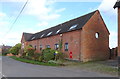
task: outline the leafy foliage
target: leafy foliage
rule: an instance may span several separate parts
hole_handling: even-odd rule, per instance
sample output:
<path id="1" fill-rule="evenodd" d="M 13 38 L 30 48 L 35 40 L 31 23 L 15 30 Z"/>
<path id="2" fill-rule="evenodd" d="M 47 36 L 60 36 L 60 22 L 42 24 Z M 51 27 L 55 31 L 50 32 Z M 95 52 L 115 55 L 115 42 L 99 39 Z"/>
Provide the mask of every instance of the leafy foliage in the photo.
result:
<path id="1" fill-rule="evenodd" d="M 14 55 L 18 55 L 21 48 L 21 43 L 19 43 L 17 44 L 8 51 Z"/>
<path id="2" fill-rule="evenodd" d="M 56 56 L 57 60 L 64 60 L 67 56 L 65 53 L 59 52 Z"/>
<path id="3" fill-rule="evenodd" d="M 47 63 L 36 61 L 27 59 L 21 58 L 19 58 L 15 56 L 11 56 L 11 58 L 12 58 L 19 61 L 27 63 L 35 64 L 39 65 L 52 66 L 59 66 L 59 64 L 51 63 L 53 62 L 49 63 L 51 62 L 45 62 Z"/>
<path id="4" fill-rule="evenodd" d="M 61 53 L 62 50 L 62 45 L 63 47 L 62 43 L 62 40 L 59 40 L 59 50 Z"/>
<path id="5" fill-rule="evenodd" d="M 22 57 L 28 59 L 32 59 L 32 58 L 34 54 L 35 50 L 32 46 L 29 45 L 24 48 L 24 53 L 23 51 Z"/>
<path id="6" fill-rule="evenodd" d="M 43 62 L 48 62 L 50 60 L 59 60 L 57 59 L 61 60 L 64 59 L 65 55 L 62 53 L 58 51 L 54 50 L 50 48 L 43 49 L 42 52 L 43 53 L 40 53 L 36 51 L 35 50 L 34 48 L 30 46 L 26 46 L 24 50 L 24 53 L 22 54 L 22 58 L 33 60 Z M 59 52 L 56 54 L 54 53 Z"/>
<path id="7" fill-rule="evenodd" d="M 47 48 L 43 50 L 42 51 L 44 61 L 54 60 L 55 56 L 54 57 L 55 50 L 54 50 L 50 48 Z"/>
<path id="8" fill-rule="evenodd" d="M 8 50 L 4 50 L 2 53 L 3 56 L 5 56 L 10 53 L 9 50 L 8 48 Z"/>
<path id="9" fill-rule="evenodd" d="M 43 61 L 43 57 L 41 53 L 34 53 L 34 56 L 33 56 L 36 61 L 38 61 L 42 62 Z"/>

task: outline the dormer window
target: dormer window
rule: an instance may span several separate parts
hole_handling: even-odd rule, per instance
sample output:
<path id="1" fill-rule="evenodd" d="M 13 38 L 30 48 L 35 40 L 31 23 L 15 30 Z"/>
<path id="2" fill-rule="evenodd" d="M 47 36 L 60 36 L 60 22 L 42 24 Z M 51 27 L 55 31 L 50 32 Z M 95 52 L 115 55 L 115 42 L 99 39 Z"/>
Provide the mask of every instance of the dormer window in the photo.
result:
<path id="1" fill-rule="evenodd" d="M 72 26 L 68 29 L 71 30 L 75 29 L 78 25 L 79 24 L 77 24 L 76 24 Z"/>
<path id="2" fill-rule="evenodd" d="M 42 34 L 41 37 L 42 38 L 45 34 Z"/>
<path id="3" fill-rule="evenodd" d="M 56 34 L 57 34 L 62 30 L 60 29 L 58 30 L 57 30 Z"/>
<path id="4" fill-rule="evenodd" d="M 31 40 L 35 39 L 35 36 L 34 38 L 33 36 Z"/>
<path id="5" fill-rule="evenodd" d="M 52 34 L 52 32 L 50 32 L 46 35 L 48 36 Z"/>

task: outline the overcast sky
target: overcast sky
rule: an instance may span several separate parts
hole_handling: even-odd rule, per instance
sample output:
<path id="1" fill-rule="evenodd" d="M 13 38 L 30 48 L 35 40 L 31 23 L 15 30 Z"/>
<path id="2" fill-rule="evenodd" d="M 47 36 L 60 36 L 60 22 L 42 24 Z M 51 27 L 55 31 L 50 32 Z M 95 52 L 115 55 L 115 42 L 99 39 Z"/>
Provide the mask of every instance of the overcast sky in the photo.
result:
<path id="1" fill-rule="evenodd" d="M 113 7 L 116 1 L 117 0 L 29 0 L 28 3 L 24 9 L 22 13 L 12 28 L 11 27 L 11 26 L 15 20 L 15 19 L 19 13 L 24 4 L 25 4 L 26 0 L 1 0 L 0 3 L 0 29 L 1 27 L 0 36 L 0 44 L 10 45 L 12 46 L 21 41 L 22 33 L 25 32 L 31 33 L 35 33 L 40 31 L 54 26 L 67 21 L 78 17 L 86 14 L 93 11 L 98 10 L 96 9 L 100 10 L 100 12 L 104 20 L 107 27 L 110 32 L 110 47 L 116 47 L 117 45 L 117 9 L 114 10 Z"/>

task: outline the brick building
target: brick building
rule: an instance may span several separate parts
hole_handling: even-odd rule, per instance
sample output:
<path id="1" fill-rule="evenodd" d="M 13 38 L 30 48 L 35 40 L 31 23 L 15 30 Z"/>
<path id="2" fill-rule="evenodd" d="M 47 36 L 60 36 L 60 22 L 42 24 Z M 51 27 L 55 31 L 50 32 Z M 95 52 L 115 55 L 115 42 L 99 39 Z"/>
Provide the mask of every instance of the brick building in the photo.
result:
<path id="1" fill-rule="evenodd" d="M 109 58 L 109 51 L 110 53 L 109 46 L 109 34 L 110 34 L 101 16 L 99 11 L 97 10 L 95 11 L 85 15 L 71 20 L 55 26 L 37 33 L 33 34 L 29 33 L 23 33 L 21 41 L 22 45 L 22 49 L 23 48 L 27 45 L 32 45 L 39 53 L 42 49 L 49 48 L 55 49 L 57 50 L 59 46 L 60 41 L 62 41 L 62 52 L 67 54 L 68 56 L 70 52 L 72 52 L 73 60 L 85 61 L 100 60 L 104 60 Z"/>
<path id="2" fill-rule="evenodd" d="M 0 55 L 2 52 L 2 46 L 0 46 Z"/>
<path id="3" fill-rule="evenodd" d="M 118 55 L 118 47 L 110 49 L 110 55 L 109 59 L 116 59 Z"/>
<path id="4" fill-rule="evenodd" d="M 118 8 L 118 55 L 120 58 L 120 0 L 117 0 L 116 5 L 115 3 L 114 8 Z"/>
<path id="5" fill-rule="evenodd" d="M 0 53 L 4 53 L 12 47 L 13 46 L 9 46 L 1 45 L 0 48 Z"/>

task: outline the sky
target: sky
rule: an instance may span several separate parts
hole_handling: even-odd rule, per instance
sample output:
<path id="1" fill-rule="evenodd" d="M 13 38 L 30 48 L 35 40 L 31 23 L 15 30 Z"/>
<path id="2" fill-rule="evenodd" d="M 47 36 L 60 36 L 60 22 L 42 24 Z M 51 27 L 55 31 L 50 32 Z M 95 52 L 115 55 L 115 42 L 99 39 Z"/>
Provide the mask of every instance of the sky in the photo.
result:
<path id="1" fill-rule="evenodd" d="M 43 30 L 65 22 L 70 20 L 81 16 L 96 10 L 99 10 L 108 29 L 110 33 L 109 44 L 110 42 L 110 48 L 116 47 L 117 45 L 117 9 L 113 9 L 114 3 L 115 5 L 116 0 L 28 0 L 28 2 L 23 11 L 20 15 L 16 22 L 15 21 L 16 18 L 20 12 L 22 8 L 27 0 L 0 0 L 0 29 L 1 27 L 0 34 L 0 45 L 5 44 L 3 45 L 8 45 L 13 46 L 18 43 L 20 43 L 22 37 L 22 33 L 25 32 L 30 33 L 34 33 L 39 32 Z"/>

